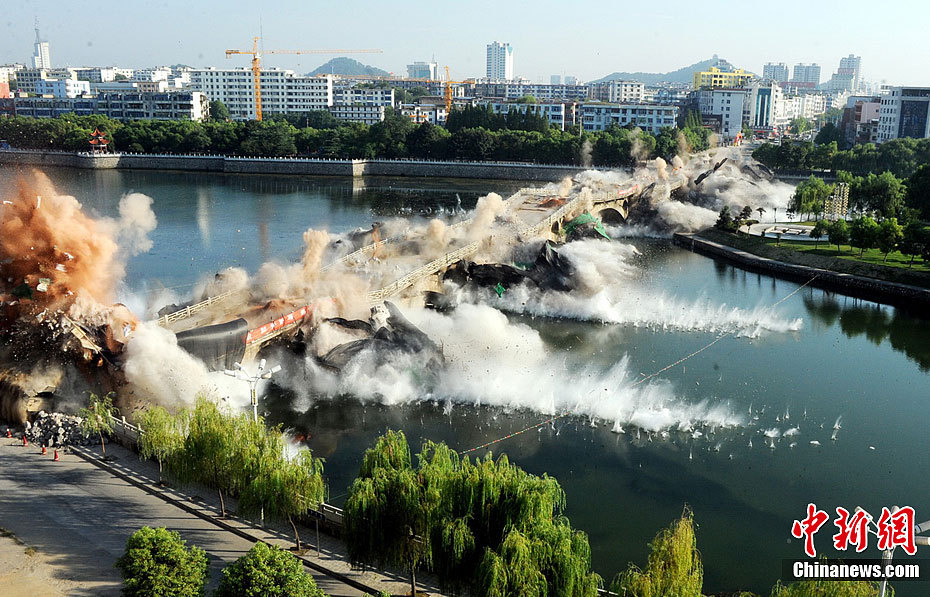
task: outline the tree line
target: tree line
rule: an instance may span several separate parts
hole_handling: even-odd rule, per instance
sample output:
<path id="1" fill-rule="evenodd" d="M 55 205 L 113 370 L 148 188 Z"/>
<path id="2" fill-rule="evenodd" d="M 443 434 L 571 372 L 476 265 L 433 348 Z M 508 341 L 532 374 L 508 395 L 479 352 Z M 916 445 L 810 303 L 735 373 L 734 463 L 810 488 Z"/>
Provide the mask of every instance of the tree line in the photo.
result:
<path id="1" fill-rule="evenodd" d="M 871 173 L 888 171 L 900 178 L 910 178 L 921 165 L 930 163 L 930 138 L 917 139 L 911 138 L 896 139 L 879 144 L 868 143 L 857 145 L 847 150 L 840 150 L 836 135 L 840 130 L 828 123 L 820 131 L 814 141 L 796 142 L 783 141 L 779 146 L 767 142 L 753 151 L 753 157 L 773 170 L 819 170 L 844 171 L 863 176 Z"/>
<path id="2" fill-rule="evenodd" d="M 389 109 L 384 121 L 371 125 L 336 121 L 328 111 L 271 116 L 263 121 L 212 120 L 204 122 L 179 120 L 171 121 L 137 120 L 123 122 L 100 115 L 85 116 L 65 115 L 55 118 L 10 117 L 0 118 L 0 137 L 16 148 L 73 151 L 88 151 L 90 135 L 95 128 L 107 134 L 111 150 L 141 153 L 202 153 L 275 157 L 294 156 L 347 159 L 395 158 L 516 161 L 601 166 L 630 166 L 638 161 L 659 157 L 669 158 L 687 151 L 699 151 L 709 148 L 710 132 L 694 123 L 682 128 L 665 128 L 654 135 L 635 127 L 614 126 L 605 131 L 583 132 L 576 128 L 565 131 L 550 126 L 545 118 L 531 110 L 524 113 L 493 114 L 487 107 L 453 110 L 446 128 L 427 123 L 416 124 L 409 118 Z"/>
<path id="3" fill-rule="evenodd" d="M 151 406 L 140 414 L 138 421 L 143 431 L 139 439 L 139 451 L 142 458 L 153 458 L 159 463 L 159 472 L 183 483 L 198 483 L 212 488 L 218 492 L 222 517 L 226 515 L 225 496 L 237 496 L 239 513 L 246 516 L 257 514 L 286 521 L 292 526 L 298 550 L 301 543 L 295 520 L 320 504 L 324 500 L 323 461 L 312 457 L 310 450 L 302 450 L 292 457 L 287 454 L 284 436 L 279 428 L 266 428 L 262 419 L 256 421 L 246 413 L 236 414 L 226 411 L 206 396 L 199 396 L 194 407 L 171 412 L 159 406 Z"/>
<path id="4" fill-rule="evenodd" d="M 500 597 L 520 595 L 594 597 L 605 584 L 620 595 L 647 597 L 665 595 L 701 597 L 703 574 L 690 511 L 656 537 L 645 569 L 632 564 L 606 584 L 592 569 L 588 538 L 564 517 L 565 496 L 556 478 L 533 475 L 512 464 L 505 455 L 470 460 L 441 443 L 426 441 L 415 460 L 403 432 L 388 431 L 364 454 L 358 476 L 349 489 L 345 507 L 343 536 L 353 563 L 401 566 L 410 572 L 412 594 L 416 594 L 416 572 L 433 570 L 443 587 L 452 591 Z M 160 469 L 177 481 L 202 483 L 219 490 L 223 510 L 223 491 L 239 496 L 239 512 L 253 515 L 264 509 L 265 515 L 291 520 L 299 550 L 299 536 L 293 520 L 324 499 L 323 464 L 306 449 L 288 457 L 280 428 L 269 429 L 246 414 L 232 414 L 201 395 L 193 408 L 171 412 L 153 405 L 141 413 L 140 455 L 158 460 Z M 124 595 L 203 595 L 207 557 L 196 547 L 188 548 L 175 532 L 143 528 L 128 539 L 126 553 L 116 562 L 125 577 Z M 260 544 L 225 570 L 216 595 L 322 595 L 294 557 L 279 549 Z M 771 595 L 781 597 L 805 595 L 803 583 L 787 587 L 776 585 Z M 844 589 L 827 595 L 867 595 L 871 592 L 849 593 Z"/>

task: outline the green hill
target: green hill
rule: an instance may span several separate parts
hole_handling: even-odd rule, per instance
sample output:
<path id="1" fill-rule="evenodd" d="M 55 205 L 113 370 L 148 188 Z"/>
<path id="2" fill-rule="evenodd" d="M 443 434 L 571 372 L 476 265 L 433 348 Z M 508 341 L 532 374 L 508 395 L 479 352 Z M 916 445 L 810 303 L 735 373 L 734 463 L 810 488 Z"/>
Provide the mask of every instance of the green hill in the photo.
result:
<path id="1" fill-rule="evenodd" d="M 324 74 L 334 74 L 360 76 L 388 76 L 390 73 L 376 67 L 366 65 L 356 60 L 345 57 L 338 57 L 330 60 L 309 73 L 308 76 L 312 76 Z"/>
<path id="2" fill-rule="evenodd" d="M 712 66 L 719 66 L 724 70 L 732 69 L 732 65 L 715 55 L 711 58 L 682 68 L 677 70 L 665 73 L 627 72 L 615 72 L 591 83 L 607 82 L 613 80 L 632 80 L 639 81 L 647 85 L 655 85 L 663 82 L 670 83 L 691 83 L 693 79 L 693 72 L 706 70 Z"/>

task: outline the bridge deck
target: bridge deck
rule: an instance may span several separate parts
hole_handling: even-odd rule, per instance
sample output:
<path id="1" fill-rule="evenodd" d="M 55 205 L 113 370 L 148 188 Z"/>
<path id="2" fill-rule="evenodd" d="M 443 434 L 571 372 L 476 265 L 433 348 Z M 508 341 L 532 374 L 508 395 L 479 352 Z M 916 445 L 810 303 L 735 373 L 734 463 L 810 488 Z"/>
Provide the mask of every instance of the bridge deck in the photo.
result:
<path id="1" fill-rule="evenodd" d="M 323 267 L 324 272 L 340 267 L 353 271 L 370 280 L 377 288 L 367 293 L 369 303 L 376 304 L 409 288 L 426 278 L 453 265 L 460 260 L 472 258 L 493 239 L 497 242 L 513 243 L 547 234 L 556 222 L 579 213 L 588 206 L 594 209 L 608 204 L 623 202 L 642 194 L 642 186 L 631 182 L 612 191 L 576 193 L 571 198 L 560 197 L 550 189 L 526 189 L 513 195 L 505 202 L 504 217 L 498 221 L 477 240 L 464 244 L 474 236 L 472 229 L 473 219 L 462 220 L 447 229 L 455 238 L 450 244 L 453 249 L 437 258 L 425 262 L 425 255 L 414 255 L 399 259 L 393 256 L 389 267 L 374 257 L 400 243 L 416 240 L 407 235 L 391 237 L 363 247 Z M 175 331 L 207 325 L 241 316 L 242 300 L 226 300 L 235 298 L 235 293 L 224 293 L 160 318 L 157 323 Z M 248 344 L 251 352 L 256 352 L 260 345 L 296 327 L 296 322 L 289 322 L 286 326 L 278 327 L 270 334 L 249 334 Z M 669 190 L 674 190 L 684 185 L 684 179 L 678 178 L 667 182 Z M 258 329 L 265 329 L 269 324 L 263 321 L 249 322 Z M 398 270 L 407 272 L 388 283 L 384 282 L 397 275 Z"/>

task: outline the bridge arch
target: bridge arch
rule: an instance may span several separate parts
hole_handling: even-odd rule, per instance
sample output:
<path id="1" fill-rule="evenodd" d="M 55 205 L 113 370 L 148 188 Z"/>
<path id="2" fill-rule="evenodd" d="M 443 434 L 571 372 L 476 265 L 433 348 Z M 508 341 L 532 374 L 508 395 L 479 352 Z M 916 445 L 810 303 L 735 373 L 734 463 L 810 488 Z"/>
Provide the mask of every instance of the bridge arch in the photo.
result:
<path id="1" fill-rule="evenodd" d="M 605 225 L 617 225 L 625 223 L 626 219 L 625 215 L 617 209 L 610 207 L 608 207 L 601 210 L 596 214 Z"/>

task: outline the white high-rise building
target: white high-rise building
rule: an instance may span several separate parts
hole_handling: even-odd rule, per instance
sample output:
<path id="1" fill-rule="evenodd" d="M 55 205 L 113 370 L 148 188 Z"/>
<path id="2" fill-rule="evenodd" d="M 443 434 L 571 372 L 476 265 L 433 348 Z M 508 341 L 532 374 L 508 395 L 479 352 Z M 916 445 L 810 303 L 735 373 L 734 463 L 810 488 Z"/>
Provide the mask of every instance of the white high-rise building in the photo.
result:
<path id="1" fill-rule="evenodd" d="M 883 95 L 881 95 L 878 128 L 878 141 L 883 142 L 903 137 L 920 138 L 930 137 L 930 87 L 888 87 L 883 89 Z"/>
<path id="2" fill-rule="evenodd" d="M 487 78 L 493 80 L 511 80 L 514 78 L 513 67 L 513 50 L 510 44 L 495 41 L 487 45 Z"/>
<path id="3" fill-rule="evenodd" d="M 637 81 L 612 80 L 608 82 L 608 96 L 607 101 L 611 103 L 636 103 L 644 101 L 645 89 L 645 85 Z"/>
<path id="4" fill-rule="evenodd" d="M 788 80 L 788 66 L 784 63 L 766 63 L 763 68 L 762 78 L 774 80 L 780 83 Z"/>
<path id="5" fill-rule="evenodd" d="M 408 78 L 419 79 L 437 80 L 440 78 L 439 73 L 439 65 L 434 61 L 430 62 L 417 61 L 407 66 Z"/>
<path id="6" fill-rule="evenodd" d="M 776 82 L 755 82 L 749 87 L 748 102 L 744 108 L 746 119 L 750 127 L 757 129 L 772 130 L 779 130 L 786 126 L 790 120 L 782 89 Z"/>
<path id="7" fill-rule="evenodd" d="M 36 24 L 35 30 L 36 36 L 36 40 L 34 46 L 33 63 L 35 69 L 50 69 L 51 65 L 49 49 L 49 42 L 41 40 L 37 21 Z"/>
<path id="8" fill-rule="evenodd" d="M 792 83 L 797 83 L 812 84 L 816 87 L 820 83 L 821 73 L 821 67 L 817 64 L 811 64 L 807 65 L 800 63 L 793 67 Z"/>

